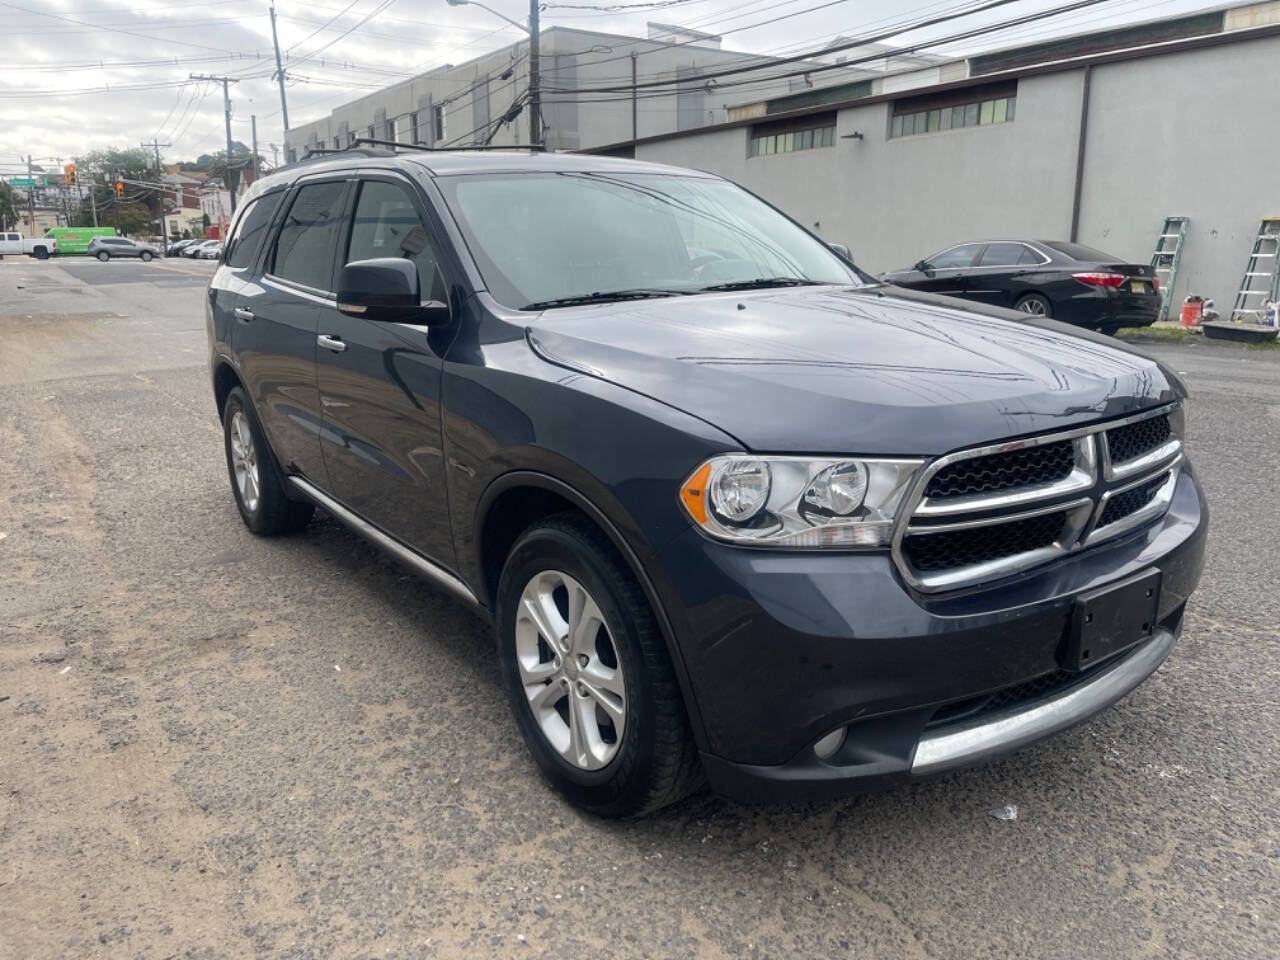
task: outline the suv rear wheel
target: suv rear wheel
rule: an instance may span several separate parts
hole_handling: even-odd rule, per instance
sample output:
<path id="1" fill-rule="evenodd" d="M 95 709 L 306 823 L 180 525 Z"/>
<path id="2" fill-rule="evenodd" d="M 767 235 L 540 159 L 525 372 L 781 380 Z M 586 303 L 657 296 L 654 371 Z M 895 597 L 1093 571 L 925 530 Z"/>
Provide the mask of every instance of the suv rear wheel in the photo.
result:
<path id="1" fill-rule="evenodd" d="M 513 546 L 500 578 L 497 607 L 498 651 L 505 685 L 523 738 L 545 776 L 571 802 L 602 817 L 636 818 L 683 798 L 702 784 L 702 772 L 664 641 L 641 588 L 605 536 L 581 515 L 566 513 L 544 519 L 525 532 Z"/>
<path id="2" fill-rule="evenodd" d="M 110 253 L 106 250 L 99 250 L 96 255 L 97 259 L 103 262 L 109 261 L 110 257 Z"/>
<path id="3" fill-rule="evenodd" d="M 241 388 L 236 386 L 229 392 L 224 409 L 224 446 L 233 494 L 244 523 L 253 532 L 260 535 L 271 535 L 289 532 L 306 526 L 314 512 L 313 504 L 289 500 L 285 494 L 281 472 Z"/>

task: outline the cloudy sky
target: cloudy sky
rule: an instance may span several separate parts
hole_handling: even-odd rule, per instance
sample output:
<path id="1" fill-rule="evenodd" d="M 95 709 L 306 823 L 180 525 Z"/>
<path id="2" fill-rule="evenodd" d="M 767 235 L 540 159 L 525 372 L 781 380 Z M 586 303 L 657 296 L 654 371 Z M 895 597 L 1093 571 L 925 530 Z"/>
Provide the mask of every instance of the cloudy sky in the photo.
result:
<path id="1" fill-rule="evenodd" d="M 232 86 L 234 139 L 250 142 L 250 114 L 257 114 L 260 151 L 269 159 L 282 136 L 279 94 L 275 84 L 268 0 L 218 0 L 205 3 L 127 0 L 0 0 L 0 172 L 10 172 L 25 153 L 51 162 L 101 147 L 132 147 L 158 136 L 167 160 L 188 159 L 224 146 L 221 86 L 187 79 L 192 72 L 241 78 Z M 342 101 L 445 63 L 456 63 L 519 39 L 520 32 L 478 7 L 450 7 L 442 0 L 277 0 L 278 29 L 287 72 L 290 119 L 296 124 L 321 116 Z M 644 36 L 646 21 L 673 23 L 724 35 L 723 48 L 755 53 L 793 53 L 816 48 L 837 35 L 855 36 L 982 4 L 981 0 L 664 0 L 635 8 L 636 0 L 546 0 L 543 26 L 559 24 Z M 1075 12 L 989 34 L 980 41 L 938 48 L 937 53 L 955 55 L 980 47 L 999 47 L 1222 5 L 1204 0 L 1102 0 Z M 903 34 L 892 42 L 904 44 L 1064 5 L 1069 0 L 1013 0 L 1002 7 L 934 29 Z M 490 0 L 491 7 L 519 21 L 528 17 L 528 0 Z M 631 10 L 600 9 L 627 4 Z"/>

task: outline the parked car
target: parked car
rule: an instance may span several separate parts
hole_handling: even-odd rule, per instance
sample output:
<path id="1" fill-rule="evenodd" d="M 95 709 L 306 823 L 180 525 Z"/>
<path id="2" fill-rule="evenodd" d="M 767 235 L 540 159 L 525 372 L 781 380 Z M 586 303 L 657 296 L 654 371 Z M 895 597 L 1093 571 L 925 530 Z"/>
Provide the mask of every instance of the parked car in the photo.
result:
<path id="1" fill-rule="evenodd" d="M 198 259 L 204 258 L 206 251 L 215 247 L 220 247 L 222 241 L 210 239 L 206 239 L 198 242 L 187 248 L 183 251 L 183 255 L 187 257 Z"/>
<path id="2" fill-rule="evenodd" d="M 1052 317 L 1074 325 L 1110 332 L 1122 327 L 1150 325 L 1158 318 L 1161 302 L 1158 279 L 1151 265 L 1128 263 L 1084 245 L 1062 241 L 1002 240 L 965 243 L 953 246 L 916 263 L 910 269 L 883 274 L 881 279 L 896 285 L 1018 310 L 1032 315 Z"/>
<path id="3" fill-rule="evenodd" d="M 197 238 L 190 238 L 188 239 L 181 239 L 169 244 L 166 250 L 166 256 L 177 256 L 182 255 L 183 251 L 192 246 L 204 241 Z"/>
<path id="4" fill-rule="evenodd" d="M 104 262 L 114 257 L 136 257 L 144 261 L 149 261 L 159 254 L 159 249 L 149 244 L 123 237 L 108 237 L 96 236 L 90 239 L 86 253 Z"/>
<path id="5" fill-rule="evenodd" d="M 223 250 L 223 242 L 215 240 L 201 244 L 196 255 L 200 259 L 211 259 L 215 260 L 221 257 Z"/>
<path id="6" fill-rule="evenodd" d="M 1208 512 L 1183 446 L 1185 390 L 1173 371 L 1110 340 L 1049 321 L 876 283 L 790 218 L 724 179 L 665 166 L 567 153 L 391 152 L 369 146 L 301 162 L 250 187 L 205 300 L 212 384 L 234 504 L 251 532 L 268 536 L 302 528 L 318 506 L 418 573 L 493 619 L 499 671 L 520 733 L 544 775 L 573 802 L 601 816 L 637 816 L 684 796 L 706 778 L 714 789 L 742 798 L 823 797 L 916 778 L 1009 752 L 1088 718 L 1143 682 L 1171 652 L 1202 565 Z"/>
<path id="7" fill-rule="evenodd" d="M 34 238 L 24 238 L 19 232 L 1 232 L 0 237 L 0 257 L 7 255 L 25 255 L 43 260 L 58 253 L 58 245 L 56 239 L 48 237 Z"/>

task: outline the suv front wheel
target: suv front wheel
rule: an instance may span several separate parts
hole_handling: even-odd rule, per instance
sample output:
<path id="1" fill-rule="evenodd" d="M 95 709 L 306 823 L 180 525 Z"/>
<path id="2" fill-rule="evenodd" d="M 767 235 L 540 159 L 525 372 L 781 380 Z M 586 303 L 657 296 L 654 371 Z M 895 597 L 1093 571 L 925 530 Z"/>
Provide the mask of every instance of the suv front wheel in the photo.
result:
<path id="1" fill-rule="evenodd" d="M 683 798 L 701 785 L 702 772 L 665 642 L 641 588 L 605 536 L 582 515 L 566 513 L 544 519 L 525 532 L 512 549 L 500 578 L 497 607 L 498 650 L 504 681 L 521 734 L 546 778 L 573 803 L 602 817 L 637 818 Z"/>

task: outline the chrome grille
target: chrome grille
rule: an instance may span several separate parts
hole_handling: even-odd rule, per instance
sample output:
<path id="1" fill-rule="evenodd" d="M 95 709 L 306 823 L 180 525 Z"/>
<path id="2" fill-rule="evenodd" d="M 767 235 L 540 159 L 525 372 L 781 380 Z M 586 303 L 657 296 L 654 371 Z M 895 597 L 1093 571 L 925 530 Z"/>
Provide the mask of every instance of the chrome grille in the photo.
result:
<path id="1" fill-rule="evenodd" d="M 1106 431 L 1106 439 L 1112 463 L 1122 463 L 1133 460 L 1165 444 L 1170 438 L 1172 430 L 1169 417 L 1164 415 L 1150 418 Z"/>
<path id="2" fill-rule="evenodd" d="M 927 465 L 906 499 L 893 541 L 893 557 L 907 583 L 925 592 L 956 589 L 1010 576 L 1138 528 L 1162 517 L 1172 500 L 1182 456 L 1181 416 L 1174 407 L 1164 407 L 1122 420 L 950 454 Z"/>
<path id="3" fill-rule="evenodd" d="M 985 524 L 980 526 L 934 533 L 922 533 L 907 540 L 904 551 L 914 569 L 927 572 L 986 563 L 1014 554 L 1047 548 L 1053 545 L 1061 534 L 1067 517 L 1061 510 L 1009 522 Z"/>
<path id="4" fill-rule="evenodd" d="M 1037 484 L 1053 483 L 1069 476 L 1075 464 L 1074 446 L 1069 439 L 1058 442 L 972 458 L 954 463 L 937 472 L 926 486 L 926 495 L 931 498 L 944 498 L 984 493 Z"/>

